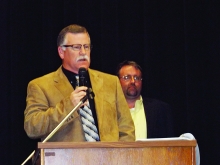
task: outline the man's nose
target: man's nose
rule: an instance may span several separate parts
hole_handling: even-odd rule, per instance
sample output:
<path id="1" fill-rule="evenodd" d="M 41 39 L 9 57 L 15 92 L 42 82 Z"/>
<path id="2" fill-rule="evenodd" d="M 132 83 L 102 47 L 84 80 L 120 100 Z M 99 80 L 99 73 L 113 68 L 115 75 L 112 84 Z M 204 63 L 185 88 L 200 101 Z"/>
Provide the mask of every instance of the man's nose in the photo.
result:
<path id="1" fill-rule="evenodd" d="M 80 50 L 80 54 L 83 55 L 87 54 L 86 53 L 84 46 L 82 46 Z"/>
<path id="2" fill-rule="evenodd" d="M 130 81 L 131 83 L 135 83 L 135 80 L 133 76 L 131 76 L 131 80 Z"/>

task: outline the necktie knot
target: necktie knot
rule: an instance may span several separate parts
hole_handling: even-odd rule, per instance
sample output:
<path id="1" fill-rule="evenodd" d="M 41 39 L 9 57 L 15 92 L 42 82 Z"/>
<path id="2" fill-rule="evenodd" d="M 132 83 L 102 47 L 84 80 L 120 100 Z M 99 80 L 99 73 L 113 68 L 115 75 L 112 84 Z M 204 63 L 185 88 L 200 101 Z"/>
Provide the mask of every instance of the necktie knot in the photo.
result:
<path id="1" fill-rule="evenodd" d="M 79 75 L 75 76 L 76 80 L 76 87 L 79 86 L 79 76 L 77 76 Z"/>

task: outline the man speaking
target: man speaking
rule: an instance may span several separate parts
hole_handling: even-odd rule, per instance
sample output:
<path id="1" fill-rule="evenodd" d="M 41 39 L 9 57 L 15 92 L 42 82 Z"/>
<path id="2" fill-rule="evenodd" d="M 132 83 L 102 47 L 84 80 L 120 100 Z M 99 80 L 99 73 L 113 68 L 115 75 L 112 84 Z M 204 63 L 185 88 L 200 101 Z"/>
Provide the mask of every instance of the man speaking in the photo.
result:
<path id="1" fill-rule="evenodd" d="M 72 115 L 64 124 L 48 141 L 66 141 L 70 142 L 91 141 L 134 141 L 135 139 L 134 127 L 127 103 L 124 97 L 118 77 L 95 70 L 89 68 L 90 64 L 90 55 L 92 47 L 89 35 L 85 27 L 77 25 L 70 25 L 61 30 L 57 39 L 58 53 L 62 60 L 62 64 L 56 71 L 35 79 L 29 82 L 27 89 L 26 108 L 24 112 L 24 128 L 27 134 L 31 138 L 41 138 L 43 141 L 47 136 L 62 120 L 80 101 L 85 96 L 88 89 L 92 89 L 94 93 L 95 97 L 87 100 L 79 110 L 75 111 Z M 80 78 L 78 74 L 79 68 L 84 68 L 84 86 L 79 86 L 78 81 Z"/>

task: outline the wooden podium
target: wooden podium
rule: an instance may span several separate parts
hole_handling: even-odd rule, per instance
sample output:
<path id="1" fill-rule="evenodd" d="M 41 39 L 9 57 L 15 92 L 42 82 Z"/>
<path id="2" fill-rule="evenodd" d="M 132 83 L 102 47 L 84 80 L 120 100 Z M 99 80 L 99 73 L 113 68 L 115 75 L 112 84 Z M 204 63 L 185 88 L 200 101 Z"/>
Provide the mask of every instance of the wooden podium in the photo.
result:
<path id="1" fill-rule="evenodd" d="M 38 147 L 41 151 L 41 165 L 195 165 L 195 152 L 196 140 L 152 140 L 150 141 L 122 142 L 54 142 L 38 143 Z"/>

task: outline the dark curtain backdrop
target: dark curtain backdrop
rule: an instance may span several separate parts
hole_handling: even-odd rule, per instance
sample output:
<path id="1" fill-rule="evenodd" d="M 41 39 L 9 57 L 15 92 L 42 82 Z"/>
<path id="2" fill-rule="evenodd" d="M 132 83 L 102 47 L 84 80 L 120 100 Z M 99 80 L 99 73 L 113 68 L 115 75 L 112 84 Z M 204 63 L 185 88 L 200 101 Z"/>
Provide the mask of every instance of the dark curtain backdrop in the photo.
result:
<path id="1" fill-rule="evenodd" d="M 31 80 L 55 70 L 62 64 L 57 52 L 56 39 L 58 34 L 63 27 L 75 23 L 85 26 L 88 30 L 94 47 L 91 54 L 92 61 L 91 68 L 114 74 L 117 64 L 125 59 L 137 61 L 143 67 L 143 88 L 142 95 L 162 100 L 172 105 L 175 127 L 176 137 L 183 133 L 190 132 L 195 136 L 199 144 L 202 165 L 220 164 L 218 150 L 220 146 L 218 138 L 219 132 L 219 99 L 219 88 L 220 36 L 219 29 L 220 21 L 219 0 L 200 1 L 184 0 L 180 1 L 170 0 L 159 1 L 141 0 L 137 1 L 97 0 L 2 0 L 0 7 L 0 36 L 1 63 L 0 67 L 1 77 L 0 85 L 2 89 L 0 93 L 1 109 L 1 164 L 21 164 L 36 147 L 38 141 L 29 139 L 24 131 L 23 125 L 27 83 Z"/>

